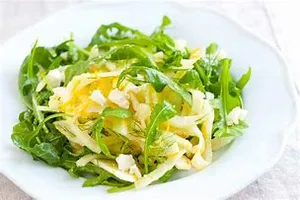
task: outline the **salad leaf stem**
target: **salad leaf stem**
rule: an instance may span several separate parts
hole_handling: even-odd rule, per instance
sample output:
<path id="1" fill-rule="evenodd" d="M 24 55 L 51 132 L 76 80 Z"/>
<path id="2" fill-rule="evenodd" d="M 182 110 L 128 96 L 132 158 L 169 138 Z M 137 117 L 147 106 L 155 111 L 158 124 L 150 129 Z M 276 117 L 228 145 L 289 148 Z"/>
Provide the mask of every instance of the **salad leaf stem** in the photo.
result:
<path id="1" fill-rule="evenodd" d="M 107 108 L 105 108 L 100 116 L 96 121 L 94 126 L 92 129 L 93 135 L 97 136 L 96 137 L 97 143 L 101 150 L 107 157 L 112 158 L 116 158 L 110 152 L 109 148 L 107 146 L 104 142 L 102 136 L 102 132 L 104 124 L 104 121 L 105 117 L 110 117 L 108 116 L 117 117 L 123 119 L 131 117 L 132 115 L 131 111 L 127 109 L 121 108 L 114 109 L 109 107 Z"/>
<path id="2" fill-rule="evenodd" d="M 221 77 L 221 96 L 222 102 L 221 100 L 222 107 L 223 123 L 223 132 L 226 134 L 228 131 L 227 118 L 227 103 L 229 91 L 228 89 L 229 81 L 229 75 L 230 77 L 229 68 L 229 63 L 230 63 L 229 59 L 225 59 L 222 61 L 223 67 Z"/>
<path id="3" fill-rule="evenodd" d="M 248 71 L 244 74 L 243 74 L 241 78 L 237 81 L 236 86 L 238 88 L 241 90 L 243 89 L 250 79 L 252 71 L 251 67 L 249 67 Z"/>
<path id="4" fill-rule="evenodd" d="M 132 189 L 136 188 L 135 187 L 135 185 L 134 184 L 130 184 L 132 185 L 121 187 L 114 187 L 107 190 L 108 193 L 114 193 L 126 191 Z"/>
<path id="5" fill-rule="evenodd" d="M 36 49 L 38 42 L 38 40 L 36 40 L 33 47 L 31 51 L 31 53 L 27 68 L 28 77 L 31 79 L 35 78 L 34 77 L 34 70 L 33 72 L 34 65 L 34 61 Z"/>
<path id="6" fill-rule="evenodd" d="M 177 112 L 176 111 L 171 104 L 166 101 L 165 101 L 160 104 L 157 104 L 154 108 L 151 114 L 150 119 L 151 120 L 149 124 L 146 129 L 146 135 L 144 153 L 144 170 L 145 174 L 147 174 L 149 170 L 148 169 L 148 162 L 149 162 L 148 158 L 149 150 L 151 145 L 156 139 L 158 135 L 158 128 L 159 124 L 175 116 Z"/>

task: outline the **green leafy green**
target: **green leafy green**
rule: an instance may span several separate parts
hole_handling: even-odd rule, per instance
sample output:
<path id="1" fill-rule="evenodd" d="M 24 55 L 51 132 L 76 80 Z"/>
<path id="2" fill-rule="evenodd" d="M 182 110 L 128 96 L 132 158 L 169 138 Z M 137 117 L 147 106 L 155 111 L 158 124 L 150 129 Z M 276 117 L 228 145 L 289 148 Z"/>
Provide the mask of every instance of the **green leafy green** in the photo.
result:
<path id="1" fill-rule="evenodd" d="M 104 185 L 105 185 L 113 187 L 124 187 L 132 184 L 127 182 L 121 181 L 119 181 L 115 179 L 108 179 L 110 180 L 106 180 L 101 183 Z"/>
<path id="2" fill-rule="evenodd" d="M 164 16 L 160 26 L 152 33 L 151 38 L 153 43 L 156 47 L 158 51 L 162 51 L 167 57 L 167 58 L 163 66 L 163 68 L 175 67 L 179 67 L 181 64 L 180 62 L 182 58 L 186 58 L 188 57 L 188 53 L 186 50 L 182 51 L 177 49 L 176 48 L 174 40 L 167 34 L 166 35 L 165 30 L 171 23 L 171 19 L 166 16 Z"/>
<path id="3" fill-rule="evenodd" d="M 171 23 L 171 19 L 167 16 L 163 16 L 162 22 L 160 26 L 161 30 L 162 29 L 170 25 Z"/>
<path id="4" fill-rule="evenodd" d="M 60 57 L 56 57 L 53 61 L 49 67 L 49 70 L 52 70 L 58 68 L 63 60 L 63 58 L 59 56 Z"/>
<path id="5" fill-rule="evenodd" d="M 146 51 L 142 48 L 135 45 L 126 45 L 122 46 L 112 50 L 110 54 L 105 57 L 109 60 L 115 61 L 118 60 L 128 60 L 136 58 L 138 61 L 134 63 L 137 64 L 148 66 L 151 67 L 156 67 L 156 65 L 152 59 L 149 55 L 147 55 Z"/>
<path id="6" fill-rule="evenodd" d="M 227 113 L 229 110 L 228 106 L 229 100 L 229 88 L 228 90 L 229 82 L 229 77 L 230 75 L 229 70 L 229 66 L 231 61 L 227 59 L 226 59 L 224 60 L 223 61 L 223 67 L 221 77 L 221 108 L 223 123 L 223 132 L 226 134 L 228 131 L 227 117 Z"/>
<path id="7" fill-rule="evenodd" d="M 83 187 L 92 187 L 100 184 L 103 185 L 107 185 L 115 187 L 118 186 L 118 187 L 130 185 L 131 183 L 121 180 L 112 174 L 101 168 L 91 163 L 89 163 L 82 167 L 78 167 L 76 164 L 77 157 L 72 156 L 66 153 L 62 153 L 64 154 L 61 157 L 61 164 L 60 166 L 67 170 L 72 176 L 77 177 L 83 177 L 87 179 L 83 182 Z"/>
<path id="8" fill-rule="evenodd" d="M 108 193 L 114 193 L 126 191 L 132 189 L 136 188 L 135 187 L 135 185 L 133 184 L 130 185 L 121 187 L 114 187 L 107 190 Z"/>
<path id="9" fill-rule="evenodd" d="M 11 136 L 11 138 L 15 145 L 22 149 L 23 149 L 27 151 L 31 151 L 31 149 L 36 143 L 37 145 L 37 141 L 35 141 L 32 145 L 32 140 L 39 134 L 42 128 L 46 122 L 55 118 L 64 116 L 64 114 L 54 114 L 47 116 L 43 121 L 38 124 L 40 125 L 34 125 L 29 122 L 28 119 L 24 118 L 25 116 L 20 117 L 20 122 L 13 127 L 13 133 Z M 28 115 L 33 118 L 34 117 L 33 113 Z"/>
<path id="10" fill-rule="evenodd" d="M 36 47 L 34 54 L 33 62 L 40 67 L 47 70 L 48 71 L 54 59 L 52 55 L 47 48 L 43 47 Z"/>
<path id="11" fill-rule="evenodd" d="M 35 94 L 36 93 L 32 94 L 32 108 L 33 112 L 37 119 L 40 123 L 44 120 L 44 116 L 42 112 L 38 109 L 38 105 L 37 98 Z"/>
<path id="12" fill-rule="evenodd" d="M 243 89 L 250 79 L 251 75 L 251 68 L 249 68 L 247 72 L 243 75 L 242 76 L 237 82 L 236 85 L 236 87 L 240 89 L 241 90 Z"/>
<path id="13" fill-rule="evenodd" d="M 36 97 L 36 101 L 38 105 L 48 105 L 48 102 L 51 95 L 52 97 L 53 93 L 53 92 L 49 90 L 45 89 L 39 92 L 39 93 L 35 95 Z"/>
<path id="14" fill-rule="evenodd" d="M 176 168 L 172 168 L 172 169 L 166 172 L 163 176 L 159 178 L 158 182 L 163 183 L 168 182 L 176 171 Z"/>
<path id="15" fill-rule="evenodd" d="M 245 129 L 249 127 L 247 123 L 243 121 L 239 121 L 239 123 L 229 127 L 229 134 L 236 137 L 243 135 Z"/>
<path id="16" fill-rule="evenodd" d="M 93 177 L 85 180 L 83 184 L 83 187 L 91 187 L 102 184 L 103 182 L 112 177 L 112 175 L 107 172 L 103 170 L 102 171 L 98 177 Z"/>
<path id="17" fill-rule="evenodd" d="M 219 109 L 220 117 L 220 121 L 215 122 L 213 129 L 213 136 L 216 137 L 221 137 L 230 135 L 231 136 L 238 136 L 242 134 L 243 130 L 243 129 L 247 128 L 247 125 L 243 122 L 241 122 L 237 125 L 232 126 L 228 126 L 227 120 L 227 116 L 230 111 L 234 108 L 238 106 L 243 108 L 243 103 L 241 100 L 240 91 L 236 88 L 231 76 L 230 71 L 231 60 L 229 59 L 221 59 L 220 63 L 222 67 L 222 72 L 220 78 L 221 89 L 220 100 L 220 105 Z"/>
<path id="18" fill-rule="evenodd" d="M 196 70 L 192 69 L 192 70 L 187 71 L 184 76 L 180 79 L 180 83 L 182 84 L 186 84 L 188 87 L 196 89 L 201 89 L 199 90 L 204 91 L 204 87 L 199 75 Z"/>
<path id="19" fill-rule="evenodd" d="M 122 40 L 131 39 L 141 38 L 145 38 L 148 37 L 139 31 L 122 25 L 118 23 L 111 23 L 113 24 L 99 26 L 100 27 L 92 38 L 92 39 L 88 46 L 91 47 L 95 45 L 99 45 L 99 46 L 110 42 Z"/>
<path id="20" fill-rule="evenodd" d="M 20 148 L 25 150 L 28 151 L 29 149 L 29 143 L 31 138 L 31 134 L 33 131 L 33 125 L 29 123 L 24 120 L 17 124 L 13 127 L 13 133 L 11 136 L 11 138 L 14 144 Z"/>
<path id="21" fill-rule="evenodd" d="M 24 103 L 28 108 L 32 108 L 32 94 L 35 93 L 36 88 L 39 81 L 41 79 L 40 74 L 47 74 L 51 70 L 58 68 L 61 64 L 65 64 L 65 65 L 74 63 L 78 60 L 84 60 L 88 57 L 78 50 L 79 47 L 75 45 L 73 40 L 68 40 L 55 47 L 48 48 L 40 46 L 37 46 L 37 40 L 31 50 L 30 55 L 25 58 L 23 62 L 19 72 L 18 83 L 19 91 Z M 71 55 L 72 53 L 72 58 L 69 59 L 69 61 L 64 61 L 60 55 L 65 52 Z"/>
<path id="22" fill-rule="evenodd" d="M 132 116 L 132 112 L 130 110 L 122 108 L 112 108 L 108 107 L 104 109 L 102 113 L 102 116 L 105 117 L 111 116 L 121 118 L 123 119 L 128 118 Z"/>
<path id="23" fill-rule="evenodd" d="M 211 55 L 217 52 L 218 46 L 216 43 L 211 43 L 206 49 L 206 53 L 207 55 Z"/>
<path id="24" fill-rule="evenodd" d="M 37 144 L 32 148 L 30 150 L 33 155 L 41 159 L 50 165 L 54 165 L 55 166 L 59 164 L 60 162 L 60 157 L 59 153 L 55 147 L 50 143 L 40 143 L 42 144 Z"/>
<path id="25" fill-rule="evenodd" d="M 146 66 L 153 67 L 155 68 L 156 66 L 153 60 L 147 54 L 143 49 L 137 46 L 133 45 L 125 45 L 113 49 L 104 54 L 103 56 L 99 57 L 89 60 L 83 61 L 81 60 L 74 64 L 69 66 L 65 71 L 65 85 L 66 85 L 71 81 L 74 76 L 84 73 L 88 72 L 90 65 L 94 63 L 98 63 L 106 59 L 109 60 L 115 61 L 122 60 L 135 59 L 137 60 L 136 64 L 142 64 Z"/>
<path id="26" fill-rule="evenodd" d="M 55 55 L 57 59 L 62 58 L 61 63 L 64 65 L 68 65 L 73 64 L 81 60 L 87 60 L 89 56 L 89 55 L 88 51 L 82 48 L 76 44 L 73 38 L 73 36 L 71 33 L 71 39 L 67 40 L 56 46 L 51 48 L 54 52 L 53 54 Z"/>
<path id="27" fill-rule="evenodd" d="M 92 130 L 94 136 L 95 134 L 97 142 L 97 143 L 103 153 L 107 156 L 111 158 L 116 158 L 110 152 L 107 146 L 104 142 L 102 136 L 102 132 L 101 134 L 104 125 L 104 121 L 105 117 L 115 117 L 124 119 L 132 116 L 132 114 L 130 110 L 122 108 L 115 108 L 117 109 L 109 108 L 109 107 L 104 109 L 101 115 L 96 121 L 94 126 Z"/>
<path id="28" fill-rule="evenodd" d="M 107 146 L 104 142 L 101 135 L 101 132 L 103 128 L 104 123 L 104 119 L 102 116 L 101 118 L 97 120 L 96 125 L 94 127 L 93 131 L 93 135 L 97 136 L 96 137 L 96 140 L 98 145 L 100 148 L 102 153 L 103 153 L 107 156 L 111 158 L 115 158 L 115 156 L 113 156 L 110 152 L 110 151 Z"/>
<path id="29" fill-rule="evenodd" d="M 171 20 L 166 16 L 164 16 L 162 20 L 161 25 L 152 33 L 151 37 L 154 43 L 158 48 L 160 50 L 161 50 L 168 55 L 169 55 L 175 51 L 176 51 L 175 47 L 175 43 L 171 37 L 169 35 L 165 34 L 165 28 L 171 24 Z"/>
<path id="30" fill-rule="evenodd" d="M 177 83 L 163 73 L 157 70 L 150 68 L 142 66 L 132 66 L 121 73 L 119 77 L 118 84 L 117 83 L 118 87 L 124 79 L 128 78 L 129 81 L 133 81 L 137 83 L 144 82 L 149 82 L 155 90 L 156 92 L 160 92 L 167 86 L 172 90 L 177 93 L 190 105 L 192 104 L 192 100 L 191 95 L 184 87 L 182 87 Z M 141 80 L 137 79 L 136 78 L 138 74 L 139 74 L 143 75 L 145 80 Z"/>
<path id="31" fill-rule="evenodd" d="M 90 65 L 90 62 L 88 61 L 78 61 L 78 62 L 66 68 L 65 73 L 65 83 L 64 81 L 65 86 L 71 81 L 74 76 L 79 75 L 83 73 L 87 72 Z"/>
<path id="32" fill-rule="evenodd" d="M 34 66 L 34 60 L 37 43 L 37 41 L 36 41 L 31 51 L 31 54 L 25 58 L 20 69 L 18 80 L 18 85 L 20 94 L 25 105 L 30 108 L 32 107 L 32 101 L 31 103 L 32 98 L 31 96 L 36 87 L 38 83 L 38 80 L 36 76 L 35 77 Z"/>
<path id="33" fill-rule="evenodd" d="M 221 76 L 221 95 L 223 107 L 223 109 L 226 109 L 226 112 L 229 112 L 234 108 L 238 106 L 242 106 L 242 104 L 239 91 L 234 91 L 235 89 L 235 84 L 232 80 L 231 73 L 230 75 L 230 70 L 231 60 L 229 59 L 224 59 L 219 62 L 223 65 L 222 66 L 223 70 Z M 231 88 L 229 87 L 232 86 Z"/>
<path id="34" fill-rule="evenodd" d="M 157 104 L 154 108 L 151 114 L 150 118 L 150 122 L 147 127 L 146 130 L 146 137 L 144 153 L 144 170 L 147 175 L 148 172 L 148 152 L 152 143 L 157 139 L 158 132 L 158 128 L 159 124 L 173 117 L 177 114 L 176 110 L 172 107 L 172 105 L 165 101 L 160 104 Z"/>

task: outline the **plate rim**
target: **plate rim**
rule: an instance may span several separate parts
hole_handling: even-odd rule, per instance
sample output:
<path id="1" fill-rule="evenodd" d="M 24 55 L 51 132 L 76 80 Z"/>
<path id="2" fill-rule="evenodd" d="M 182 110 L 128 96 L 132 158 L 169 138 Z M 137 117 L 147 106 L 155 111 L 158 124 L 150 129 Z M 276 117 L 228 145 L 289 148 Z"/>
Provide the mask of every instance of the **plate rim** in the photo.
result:
<path id="1" fill-rule="evenodd" d="M 245 183 L 239 184 L 239 187 L 234 189 L 219 198 L 227 198 L 240 191 L 247 186 L 257 179 L 262 175 L 271 169 L 279 160 L 282 156 L 286 146 L 287 140 L 291 134 L 296 129 L 299 118 L 299 100 L 300 98 L 297 94 L 296 88 L 292 77 L 290 68 L 286 61 L 284 55 L 280 52 L 276 46 L 261 36 L 256 34 L 251 30 L 243 25 L 237 20 L 225 14 L 221 11 L 215 9 L 209 6 L 201 5 L 197 2 L 190 2 L 186 3 L 178 0 L 172 1 L 165 0 L 161 1 L 152 1 L 148 0 L 144 1 L 130 0 L 103 0 L 100 2 L 87 2 L 69 6 L 58 11 L 54 12 L 21 30 L 16 32 L 15 34 L 10 37 L 0 45 L 0 54 L 6 48 L 4 47 L 8 45 L 14 40 L 21 35 L 26 33 L 42 24 L 46 21 L 56 16 L 72 10 L 75 10 L 83 6 L 94 4 L 97 4 L 97 6 L 106 6 L 111 5 L 120 4 L 124 5 L 132 2 L 143 4 L 143 3 L 160 4 L 170 4 L 180 9 L 184 9 L 201 10 L 210 12 L 221 17 L 234 25 L 241 30 L 246 34 L 270 49 L 275 55 L 278 59 L 285 74 L 283 76 L 284 81 L 284 85 L 290 95 L 291 100 L 293 104 L 290 106 L 295 109 L 293 109 L 291 118 L 289 122 L 282 128 L 286 127 L 286 129 L 282 131 L 283 140 L 279 150 L 275 157 L 257 174 L 250 180 L 246 181 Z M 0 172 L 4 175 L 9 179 L 22 190 L 32 197 L 39 198 L 40 195 L 25 185 L 21 184 L 19 180 L 14 179 L 3 165 L 0 165 Z"/>

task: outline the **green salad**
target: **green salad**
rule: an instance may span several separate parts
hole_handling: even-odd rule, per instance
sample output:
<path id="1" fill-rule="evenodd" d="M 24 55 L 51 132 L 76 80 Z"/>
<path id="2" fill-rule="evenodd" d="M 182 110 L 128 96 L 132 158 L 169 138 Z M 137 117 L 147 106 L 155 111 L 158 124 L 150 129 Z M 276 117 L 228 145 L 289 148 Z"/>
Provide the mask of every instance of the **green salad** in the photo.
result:
<path id="1" fill-rule="evenodd" d="M 247 113 L 243 106 L 242 91 L 251 77 L 251 68 L 239 78 L 232 77 L 230 72 L 232 61 L 218 47 L 217 43 L 212 43 L 206 48 L 189 48 L 184 40 L 175 40 L 164 31 L 172 23 L 168 17 L 164 16 L 160 25 L 149 35 L 117 23 L 101 25 L 86 47 L 79 46 L 72 38 L 52 47 L 42 47 L 35 43 L 29 54 L 24 60 L 19 73 L 18 82 L 19 91 L 26 108 L 19 116 L 19 121 L 13 128 L 12 140 L 15 145 L 32 155 L 34 160 L 42 161 L 54 167 L 61 167 L 74 177 L 84 177 L 83 187 L 102 185 L 110 186 L 107 192 L 115 192 L 146 187 L 151 184 L 167 182 L 177 171 L 197 169 L 202 170 L 212 162 L 213 153 L 242 135 L 247 126 L 245 120 Z"/>

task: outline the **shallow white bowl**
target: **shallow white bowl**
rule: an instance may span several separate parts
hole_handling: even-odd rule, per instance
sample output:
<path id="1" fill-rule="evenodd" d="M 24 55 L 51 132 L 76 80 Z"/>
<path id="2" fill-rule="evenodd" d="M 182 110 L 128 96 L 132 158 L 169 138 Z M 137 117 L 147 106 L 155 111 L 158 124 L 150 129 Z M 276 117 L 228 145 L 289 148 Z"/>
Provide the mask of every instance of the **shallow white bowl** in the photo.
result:
<path id="1" fill-rule="evenodd" d="M 191 4 L 184 6 L 178 3 L 118 3 L 89 4 L 76 6 L 59 12 L 18 34 L 4 44 L 0 50 L 1 60 L 1 104 L 2 108 L 1 119 L 2 134 L 1 167 L 2 172 L 21 188 L 35 198 L 42 199 L 114 199 L 120 198 L 125 199 L 186 199 L 219 199 L 226 198 L 249 184 L 276 163 L 282 153 L 288 132 L 293 128 L 293 124 L 296 114 L 296 107 L 293 87 L 288 76 L 286 64 L 278 51 L 263 40 L 248 31 L 233 21 L 218 13 L 209 9 L 196 7 Z M 244 97 L 246 106 L 249 111 L 249 121 L 250 127 L 245 135 L 239 138 L 228 148 L 206 169 L 197 173 L 165 184 L 155 185 L 139 191 L 132 191 L 116 194 L 107 194 L 104 187 L 86 188 L 81 187 L 83 179 L 74 179 L 62 169 L 49 167 L 42 163 L 33 161 L 30 155 L 20 150 L 11 143 L 10 136 L 13 126 L 17 121 L 18 113 L 24 108 L 21 104 L 18 95 L 16 80 L 20 64 L 28 53 L 34 41 L 38 36 L 40 45 L 52 46 L 68 37 L 70 32 L 74 32 L 76 41 L 83 46 L 87 44 L 99 25 L 117 21 L 149 33 L 159 24 L 163 15 L 168 15 L 174 22 L 169 32 L 173 37 L 186 39 L 189 45 L 196 47 L 205 46 L 211 42 L 217 42 L 233 59 L 233 75 L 239 75 L 251 65 L 253 73 L 249 85 L 245 88 Z"/>

